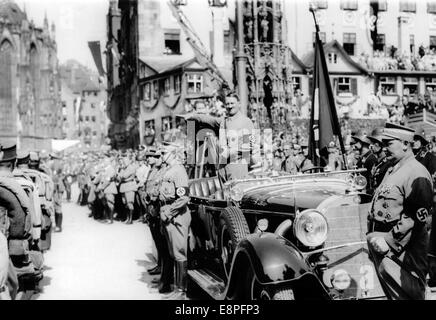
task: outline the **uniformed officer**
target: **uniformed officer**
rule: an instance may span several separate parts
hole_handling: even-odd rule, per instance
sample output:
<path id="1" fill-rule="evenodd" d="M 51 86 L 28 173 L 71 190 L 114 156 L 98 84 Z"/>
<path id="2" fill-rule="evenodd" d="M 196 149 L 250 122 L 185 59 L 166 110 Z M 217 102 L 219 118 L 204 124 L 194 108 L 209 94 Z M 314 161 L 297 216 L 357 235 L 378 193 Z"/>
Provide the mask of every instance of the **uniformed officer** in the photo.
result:
<path id="1" fill-rule="evenodd" d="M 251 163 L 260 163 L 260 146 L 254 130 L 254 125 L 252 121 L 240 111 L 240 104 L 238 95 L 234 92 L 229 92 L 225 99 L 227 116 L 223 119 L 201 114 L 187 116 L 186 120 L 190 119 L 206 123 L 215 128 L 219 128 L 219 144 L 221 151 L 218 161 L 223 166 L 226 180 L 237 179 L 243 179 L 248 177 L 248 169 Z"/>
<path id="2" fill-rule="evenodd" d="M 13 288 L 15 279 L 22 274 L 34 272 L 33 264 L 28 254 L 29 246 L 29 240 L 31 240 L 32 223 L 30 212 L 30 202 L 29 198 L 19 183 L 15 181 L 12 173 L 16 159 L 16 145 L 9 145 L 6 147 L 3 146 L 0 152 L 0 204 L 1 210 L 6 210 L 9 222 L 7 232 L 9 256 L 11 260 L 13 267 L 8 270 L 9 273 L 8 282 Z"/>
<path id="3" fill-rule="evenodd" d="M 127 215 L 126 224 L 132 224 L 133 215 L 134 207 L 135 193 L 137 190 L 137 185 L 135 179 L 136 170 L 136 166 L 131 162 L 128 156 L 125 156 L 122 161 L 122 167 L 118 175 L 120 182 L 120 188 L 119 190 L 122 195 L 123 203 L 126 207 L 127 211 Z"/>
<path id="4" fill-rule="evenodd" d="M 308 158 L 308 143 L 306 142 L 302 143 L 300 143 L 303 153 L 303 159 L 301 163 L 300 164 L 300 171 L 303 172 L 308 169 L 313 167 L 313 165 L 312 161 Z"/>
<path id="5" fill-rule="evenodd" d="M 436 169 L 436 157 L 433 153 L 429 152 L 428 147 L 429 142 L 421 135 L 415 133 L 413 147 L 416 159 L 427 169 L 432 177 L 433 181 L 433 187 L 436 187 L 435 183 Z M 434 196 L 433 201 L 433 209 L 431 229 L 429 247 L 428 251 L 429 265 L 429 274 L 430 278 L 429 283 L 430 286 L 435 287 L 436 285 L 436 218 L 435 211 L 436 207 L 435 204 L 436 196 Z M 435 195 L 435 189 L 434 192 Z"/>
<path id="6" fill-rule="evenodd" d="M 56 226 L 55 228 L 55 232 L 61 232 L 62 230 L 63 215 L 62 208 L 62 202 L 63 194 L 65 191 L 65 186 L 63 182 L 63 165 L 61 159 L 58 155 L 52 153 L 49 155 L 50 159 L 48 168 L 49 168 L 51 173 L 52 173 L 51 177 L 54 184 L 53 196 L 53 200 L 55 213 L 55 222 Z"/>
<path id="7" fill-rule="evenodd" d="M 175 260 L 175 282 L 176 294 L 170 298 L 178 300 L 185 298 L 187 275 L 187 256 L 188 236 L 191 220 L 191 215 L 188 207 L 189 197 L 188 178 L 186 170 L 181 164 L 176 154 L 176 150 L 172 149 L 165 153 L 162 160 L 168 165 L 168 170 L 164 173 L 159 193 L 159 197 L 161 205 L 160 212 L 161 222 L 165 229 L 171 257 Z"/>
<path id="8" fill-rule="evenodd" d="M 150 167 L 146 160 L 145 154 L 141 151 L 136 155 L 136 160 L 138 164 L 135 175 L 137 186 L 137 201 L 140 212 L 140 217 L 143 223 L 146 223 L 146 199 L 145 184 L 150 171 Z"/>
<path id="9" fill-rule="evenodd" d="M 377 162 L 377 158 L 372 152 L 370 148 L 372 141 L 365 135 L 360 136 L 352 136 L 354 148 L 358 150 L 360 154 L 359 160 L 357 162 L 357 168 L 363 168 L 367 170 L 362 173 L 368 183 L 370 182 L 371 178 L 371 173 L 373 168 Z"/>
<path id="10" fill-rule="evenodd" d="M 334 141 L 331 141 L 329 144 L 327 149 L 328 153 L 326 171 L 337 171 L 342 170 L 344 166 L 342 158 L 339 153 L 338 149 Z"/>
<path id="11" fill-rule="evenodd" d="M 428 170 L 434 181 L 434 178 L 436 170 L 436 156 L 428 150 L 429 141 L 419 134 L 415 134 L 414 136 L 413 149 L 416 159 Z"/>
<path id="12" fill-rule="evenodd" d="M 391 157 L 388 157 L 383 150 L 383 143 L 381 133 L 379 135 L 369 136 L 368 137 L 369 140 L 372 141 L 373 151 L 377 158 L 377 163 L 373 166 L 368 184 L 367 193 L 372 194 L 376 188 L 380 185 L 385 175 L 388 170 L 392 165 Z"/>
<path id="13" fill-rule="evenodd" d="M 112 224 L 113 222 L 115 203 L 115 195 L 119 193 L 115 183 L 117 174 L 114 162 L 109 160 L 103 170 L 102 177 L 99 184 L 98 188 L 103 194 L 103 205 L 106 213 L 104 215 L 106 222 Z"/>
<path id="14" fill-rule="evenodd" d="M 373 260 L 385 294 L 390 299 L 425 299 L 425 284 L 428 265 L 426 256 L 428 239 L 427 226 L 427 220 L 432 208 L 433 187 L 431 177 L 425 167 L 416 160 L 413 154 L 412 146 L 414 131 L 409 128 L 397 125 L 392 125 L 388 128 L 385 127 L 382 138 L 386 145 L 387 155 L 391 157 L 394 165 L 389 169 L 380 185 L 375 191 L 369 214 L 369 233 L 367 237 L 370 256 Z"/>

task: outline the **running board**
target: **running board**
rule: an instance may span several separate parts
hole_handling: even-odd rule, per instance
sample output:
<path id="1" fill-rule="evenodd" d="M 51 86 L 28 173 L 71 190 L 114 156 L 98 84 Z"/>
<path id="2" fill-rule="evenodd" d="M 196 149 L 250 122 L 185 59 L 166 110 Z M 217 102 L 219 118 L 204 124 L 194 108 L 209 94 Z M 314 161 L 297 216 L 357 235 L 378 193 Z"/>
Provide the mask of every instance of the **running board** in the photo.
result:
<path id="1" fill-rule="evenodd" d="M 188 270 L 188 275 L 207 293 L 215 300 L 222 300 L 226 289 L 226 285 L 224 281 L 215 275 L 204 269 L 196 269 L 194 270 Z"/>

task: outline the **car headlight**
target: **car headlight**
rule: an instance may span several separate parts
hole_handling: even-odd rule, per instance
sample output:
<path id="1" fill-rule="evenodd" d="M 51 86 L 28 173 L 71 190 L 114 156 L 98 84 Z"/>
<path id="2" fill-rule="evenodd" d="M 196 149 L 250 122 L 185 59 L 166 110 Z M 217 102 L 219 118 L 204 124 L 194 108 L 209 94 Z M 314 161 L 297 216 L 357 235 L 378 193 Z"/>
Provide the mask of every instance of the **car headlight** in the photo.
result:
<path id="1" fill-rule="evenodd" d="M 356 189 L 360 190 L 364 189 L 367 185 L 367 180 L 364 176 L 360 175 L 358 175 L 354 177 L 354 181 L 353 182 L 355 186 Z"/>
<path id="2" fill-rule="evenodd" d="M 232 187 L 230 191 L 230 198 L 235 201 L 241 201 L 243 196 L 243 192 L 240 188 L 236 187 Z"/>
<path id="3" fill-rule="evenodd" d="M 304 245 L 308 247 L 316 247 L 322 245 L 326 241 L 328 233 L 328 226 L 326 218 L 318 211 L 311 209 L 309 209 L 304 211 L 295 218 L 294 225 L 294 234 L 299 241 Z"/>

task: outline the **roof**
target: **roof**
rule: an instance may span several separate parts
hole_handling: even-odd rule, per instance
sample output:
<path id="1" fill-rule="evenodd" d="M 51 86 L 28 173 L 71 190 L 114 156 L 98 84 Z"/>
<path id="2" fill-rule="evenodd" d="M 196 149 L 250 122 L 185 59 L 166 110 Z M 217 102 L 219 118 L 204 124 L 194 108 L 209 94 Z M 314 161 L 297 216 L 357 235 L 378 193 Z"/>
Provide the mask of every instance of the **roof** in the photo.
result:
<path id="1" fill-rule="evenodd" d="M 294 63 L 295 62 L 297 66 L 298 67 L 304 72 L 307 72 L 308 67 L 304 64 L 292 50 L 291 48 L 291 57 Z M 294 68 L 295 70 L 295 67 Z"/>
<path id="2" fill-rule="evenodd" d="M 358 63 L 353 60 L 347 53 L 341 44 L 336 40 L 333 40 L 323 45 L 324 51 L 325 52 L 327 52 L 334 48 L 336 48 L 343 57 L 345 60 L 347 62 L 354 67 L 364 74 L 368 74 L 368 70 L 367 70 Z M 309 69 L 313 69 L 314 61 L 314 56 L 315 52 L 313 49 L 312 51 L 305 55 L 301 60 L 302 63 Z"/>
<path id="3" fill-rule="evenodd" d="M 0 0 L 0 17 L 4 19 L 8 19 L 11 23 L 16 24 L 23 22 L 21 21 L 27 19 L 25 14 L 14 1 L 10 0 Z"/>
<path id="4" fill-rule="evenodd" d="M 191 58 L 193 57 L 188 58 L 179 56 L 173 56 L 169 55 L 164 57 L 146 57 L 140 60 L 157 73 L 162 73 L 178 69 L 187 66 L 196 61 L 196 58 Z"/>

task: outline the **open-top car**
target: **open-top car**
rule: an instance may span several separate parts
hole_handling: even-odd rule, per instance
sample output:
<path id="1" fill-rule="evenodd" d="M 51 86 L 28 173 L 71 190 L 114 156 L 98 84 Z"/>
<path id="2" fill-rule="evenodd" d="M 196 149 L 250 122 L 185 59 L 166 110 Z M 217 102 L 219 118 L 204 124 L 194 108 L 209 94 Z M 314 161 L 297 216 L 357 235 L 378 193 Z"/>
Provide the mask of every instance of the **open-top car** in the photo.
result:
<path id="1" fill-rule="evenodd" d="M 189 265 L 190 287 L 197 285 L 215 299 L 305 299 L 371 299 L 384 297 L 372 263 L 368 257 L 366 240 L 367 216 L 371 198 L 363 192 L 366 182 L 358 169 L 349 171 L 323 172 L 274 177 L 257 177 L 223 183 L 218 176 L 190 180 L 190 207 L 192 215 L 191 227 L 194 241 L 190 241 Z"/>

